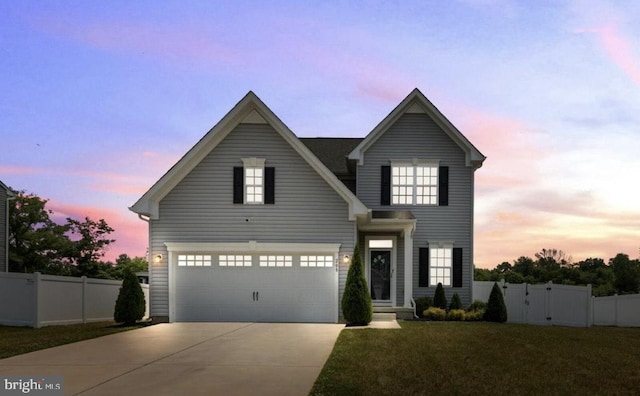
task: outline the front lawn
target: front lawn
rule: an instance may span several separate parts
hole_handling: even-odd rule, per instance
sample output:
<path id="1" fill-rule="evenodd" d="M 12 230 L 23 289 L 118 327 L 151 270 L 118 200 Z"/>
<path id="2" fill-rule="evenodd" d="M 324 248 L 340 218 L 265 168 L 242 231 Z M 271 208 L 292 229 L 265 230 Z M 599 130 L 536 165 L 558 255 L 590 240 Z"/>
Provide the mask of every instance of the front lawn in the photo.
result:
<path id="1" fill-rule="evenodd" d="M 575 394 L 636 395 L 640 392 L 640 329 L 603 327 L 581 328 L 554 327 L 478 322 L 401 322 L 402 330 L 382 330 L 376 329 L 342 330 L 330 357 L 311 391 L 311 395 L 473 395 L 482 394 L 501 395 L 571 395 Z"/>
<path id="2" fill-rule="evenodd" d="M 117 325 L 113 322 L 97 322 L 95 323 L 53 326 L 44 327 L 37 329 L 25 327 L 16 327 L 0 326 L 0 359 L 38 350 L 75 342 L 138 328 L 142 325 L 124 327 L 126 326 Z"/>

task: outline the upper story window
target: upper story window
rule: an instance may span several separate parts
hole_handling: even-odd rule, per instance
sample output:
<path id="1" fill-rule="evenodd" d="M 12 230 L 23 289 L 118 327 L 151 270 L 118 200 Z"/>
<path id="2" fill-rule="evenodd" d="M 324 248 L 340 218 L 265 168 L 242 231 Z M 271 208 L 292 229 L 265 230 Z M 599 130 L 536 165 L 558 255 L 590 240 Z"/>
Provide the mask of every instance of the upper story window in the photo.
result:
<path id="1" fill-rule="evenodd" d="M 245 191 L 246 203 L 263 203 L 264 178 L 263 175 L 264 169 L 261 167 L 245 167 Z"/>
<path id="2" fill-rule="evenodd" d="M 391 168 L 391 203 L 395 205 L 437 205 L 438 189 L 438 164 L 393 164 Z"/>
<path id="3" fill-rule="evenodd" d="M 264 178 L 265 158 L 242 158 L 244 166 L 244 202 L 248 204 L 260 204 L 264 203 Z"/>
<path id="4" fill-rule="evenodd" d="M 234 168 L 234 203 L 258 204 L 273 203 L 274 168 L 265 168 L 265 159 L 252 157 L 250 158 L 242 158 L 243 168 Z"/>

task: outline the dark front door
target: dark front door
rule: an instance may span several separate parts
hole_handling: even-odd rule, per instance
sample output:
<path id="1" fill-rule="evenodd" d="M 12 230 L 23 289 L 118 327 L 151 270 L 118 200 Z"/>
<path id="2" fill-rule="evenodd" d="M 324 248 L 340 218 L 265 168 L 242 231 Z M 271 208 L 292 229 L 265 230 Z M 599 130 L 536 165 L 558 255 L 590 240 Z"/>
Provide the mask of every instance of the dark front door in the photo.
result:
<path id="1" fill-rule="evenodd" d="M 370 250 L 370 287 L 372 300 L 377 301 L 390 301 L 391 272 L 391 250 Z"/>

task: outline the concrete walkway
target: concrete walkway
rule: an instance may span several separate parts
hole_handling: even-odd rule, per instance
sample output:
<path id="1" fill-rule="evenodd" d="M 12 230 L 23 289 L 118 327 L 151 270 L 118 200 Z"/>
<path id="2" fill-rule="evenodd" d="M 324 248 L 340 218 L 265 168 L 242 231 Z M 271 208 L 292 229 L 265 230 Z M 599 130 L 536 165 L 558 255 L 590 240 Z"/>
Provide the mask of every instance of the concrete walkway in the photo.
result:
<path id="1" fill-rule="evenodd" d="M 35 352 L 0 360 L 0 372 L 4 375 L 62 375 L 64 379 L 64 395 L 307 395 L 329 356 L 337 338 L 344 325 L 332 324 L 201 323 L 162 324 Z"/>

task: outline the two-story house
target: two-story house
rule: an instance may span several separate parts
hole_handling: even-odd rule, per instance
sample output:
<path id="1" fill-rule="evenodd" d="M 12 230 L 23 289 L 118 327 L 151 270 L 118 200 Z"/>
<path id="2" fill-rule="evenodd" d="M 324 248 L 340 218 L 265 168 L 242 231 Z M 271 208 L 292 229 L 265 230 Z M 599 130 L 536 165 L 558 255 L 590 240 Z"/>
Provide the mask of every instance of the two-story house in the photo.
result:
<path id="1" fill-rule="evenodd" d="M 299 138 L 251 91 L 232 109 L 147 192 L 130 208 L 149 224 L 151 315 L 156 320 L 185 321 L 337 322 L 340 316 L 340 301 L 354 247 L 359 243 L 375 309 L 396 312 L 405 316 L 413 312 L 412 300 L 420 296 L 433 294 L 438 283 L 443 283 L 448 298 L 457 292 L 465 305 L 472 300 L 474 172 L 486 158 L 449 122 L 417 88 L 364 138 Z"/>

